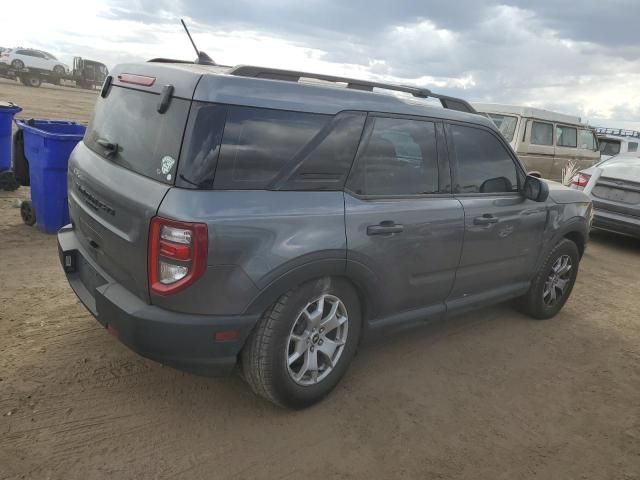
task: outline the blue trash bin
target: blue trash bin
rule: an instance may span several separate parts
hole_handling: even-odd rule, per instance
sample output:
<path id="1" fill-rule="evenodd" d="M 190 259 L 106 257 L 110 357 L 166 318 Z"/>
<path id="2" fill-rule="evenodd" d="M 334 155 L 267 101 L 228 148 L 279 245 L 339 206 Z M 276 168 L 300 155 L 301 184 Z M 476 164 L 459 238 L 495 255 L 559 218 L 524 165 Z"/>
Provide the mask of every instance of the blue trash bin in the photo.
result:
<path id="1" fill-rule="evenodd" d="M 22 110 L 20 107 L 10 102 L 0 101 L 0 172 L 9 171 L 11 167 L 12 128 L 13 116 Z"/>
<path id="2" fill-rule="evenodd" d="M 63 226 L 69 223 L 69 218 L 67 194 L 67 170 L 69 157 L 78 142 L 83 138 L 86 127 L 74 122 L 39 120 L 19 121 L 15 122 L 24 134 L 24 151 L 29 163 L 29 168 L 31 191 L 31 197 L 35 213 L 37 226 L 46 233 L 55 233 Z"/>

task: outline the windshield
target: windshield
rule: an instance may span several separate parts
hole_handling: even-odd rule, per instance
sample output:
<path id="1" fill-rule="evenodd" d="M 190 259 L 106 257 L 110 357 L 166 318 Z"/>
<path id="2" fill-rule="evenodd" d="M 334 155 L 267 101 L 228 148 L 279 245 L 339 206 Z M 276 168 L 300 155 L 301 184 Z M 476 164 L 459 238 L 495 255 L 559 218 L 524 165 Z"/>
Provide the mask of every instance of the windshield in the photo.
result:
<path id="1" fill-rule="evenodd" d="M 620 151 L 621 146 L 620 141 L 600 138 L 599 140 L 600 150 L 601 155 L 617 155 Z"/>
<path id="2" fill-rule="evenodd" d="M 486 116 L 494 122 L 494 123 L 508 142 L 511 142 L 513 139 L 515 131 L 517 124 L 518 118 L 514 116 L 498 114 L 494 113 L 487 113 Z"/>

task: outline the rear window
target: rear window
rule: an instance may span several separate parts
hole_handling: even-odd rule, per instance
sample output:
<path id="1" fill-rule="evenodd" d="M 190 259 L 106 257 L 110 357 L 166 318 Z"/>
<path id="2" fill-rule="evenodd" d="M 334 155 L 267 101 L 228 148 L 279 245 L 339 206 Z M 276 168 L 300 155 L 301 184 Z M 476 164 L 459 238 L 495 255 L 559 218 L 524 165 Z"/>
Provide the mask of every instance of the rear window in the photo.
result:
<path id="1" fill-rule="evenodd" d="M 183 155 L 181 159 L 177 185 L 186 188 L 247 190 L 260 189 L 295 190 L 338 190 L 342 188 L 355 154 L 366 115 L 356 112 L 342 112 L 336 116 L 250 107 L 232 106 L 194 102 L 188 124 Z"/>
<path id="2" fill-rule="evenodd" d="M 98 97 L 93 117 L 88 127 L 84 140 L 85 144 L 95 152 L 121 166 L 137 173 L 168 184 L 173 184 L 177 162 L 190 104 L 188 100 L 173 98 L 167 111 L 161 115 L 157 110 L 159 95 L 116 86 L 112 86 L 107 98 Z M 109 148 L 117 148 L 117 154 L 109 156 Z M 104 147 L 110 143 L 112 147 Z"/>

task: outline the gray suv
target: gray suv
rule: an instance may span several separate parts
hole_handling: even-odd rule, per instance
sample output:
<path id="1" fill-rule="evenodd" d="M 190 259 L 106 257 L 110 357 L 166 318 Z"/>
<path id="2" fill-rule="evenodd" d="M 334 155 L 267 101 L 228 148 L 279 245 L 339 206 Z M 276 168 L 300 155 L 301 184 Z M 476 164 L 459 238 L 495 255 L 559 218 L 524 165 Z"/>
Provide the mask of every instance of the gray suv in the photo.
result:
<path id="1" fill-rule="evenodd" d="M 349 366 L 361 338 L 449 316 L 478 307 L 512 299 L 528 314 L 539 319 L 555 316 L 570 295 L 588 236 L 592 204 L 582 192 L 527 176 L 524 167 L 491 121 L 475 112 L 467 102 L 420 89 L 305 73 L 245 66 L 230 68 L 160 60 L 120 66 L 106 79 L 85 137 L 73 152 L 68 169 L 69 206 L 72 222 L 57 234 L 61 262 L 71 286 L 86 308 L 117 338 L 141 355 L 194 373 L 207 374 L 231 370 L 237 365 L 254 391 L 279 405 L 297 408 L 313 404 L 333 389 Z"/>

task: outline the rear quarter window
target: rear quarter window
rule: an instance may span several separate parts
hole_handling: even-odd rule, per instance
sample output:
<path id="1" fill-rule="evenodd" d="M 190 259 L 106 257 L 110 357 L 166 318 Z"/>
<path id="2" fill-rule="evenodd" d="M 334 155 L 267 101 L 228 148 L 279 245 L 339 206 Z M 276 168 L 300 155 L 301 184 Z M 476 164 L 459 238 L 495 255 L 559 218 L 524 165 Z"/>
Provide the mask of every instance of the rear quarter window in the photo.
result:
<path id="1" fill-rule="evenodd" d="M 279 190 L 338 190 L 342 189 L 355 154 L 366 116 L 359 112 L 343 112 L 334 116 L 311 113 L 195 102 L 190 115 L 185 140 L 185 148 L 181 159 L 177 185 L 186 188 L 248 190 L 262 189 Z"/>

